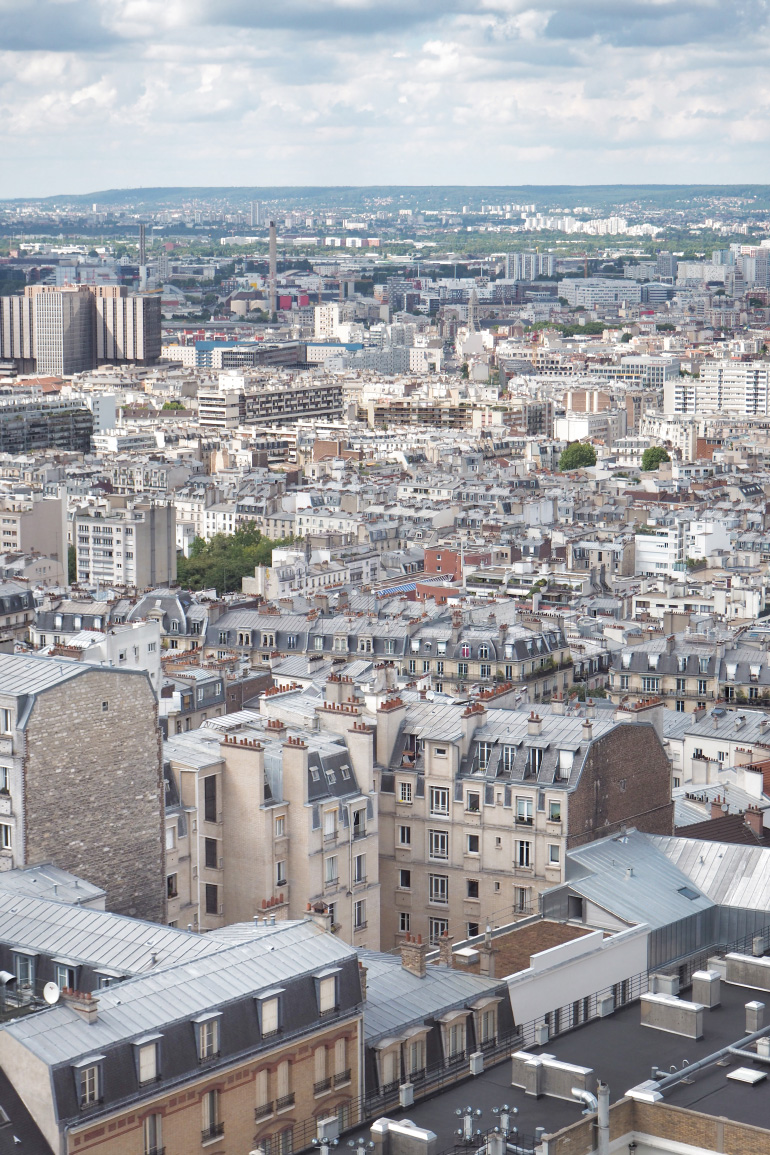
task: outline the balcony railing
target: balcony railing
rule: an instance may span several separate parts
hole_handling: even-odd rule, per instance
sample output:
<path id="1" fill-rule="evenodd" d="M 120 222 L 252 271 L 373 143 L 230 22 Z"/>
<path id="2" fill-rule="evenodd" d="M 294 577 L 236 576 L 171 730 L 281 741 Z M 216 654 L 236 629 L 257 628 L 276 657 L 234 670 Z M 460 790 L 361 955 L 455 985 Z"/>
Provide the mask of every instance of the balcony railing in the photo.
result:
<path id="1" fill-rule="evenodd" d="M 314 1083 L 313 1089 L 316 1096 L 328 1092 L 332 1086 L 332 1079 L 329 1077 Z"/>
<path id="2" fill-rule="evenodd" d="M 294 1105 L 295 1101 L 295 1093 L 292 1092 L 277 1099 L 275 1105 L 278 1112 Z"/>
<path id="3" fill-rule="evenodd" d="M 256 1122 L 257 1121 L 267 1117 L 273 1113 L 274 1106 L 273 1101 L 271 1101 L 256 1107 L 254 1113 Z"/>
<path id="4" fill-rule="evenodd" d="M 333 1077 L 334 1087 L 336 1088 L 350 1083 L 351 1079 L 351 1069 L 337 1073 Z"/>
<path id="5" fill-rule="evenodd" d="M 224 1122 L 211 1123 L 212 1124 L 201 1132 L 201 1138 L 204 1143 L 222 1136 L 224 1133 Z"/>

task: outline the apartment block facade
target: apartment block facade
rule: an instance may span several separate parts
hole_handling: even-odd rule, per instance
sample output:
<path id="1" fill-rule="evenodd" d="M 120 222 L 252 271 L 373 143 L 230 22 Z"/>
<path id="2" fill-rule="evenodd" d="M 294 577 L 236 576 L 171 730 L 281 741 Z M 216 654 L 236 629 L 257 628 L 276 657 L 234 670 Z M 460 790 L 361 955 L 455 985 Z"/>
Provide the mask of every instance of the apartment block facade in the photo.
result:
<path id="1" fill-rule="evenodd" d="M 85 583 L 130 586 L 142 589 L 174 582 L 176 577 L 175 509 L 173 502 L 155 501 L 128 502 L 125 509 L 116 509 L 107 514 L 92 510 L 80 512 L 74 516 L 73 537 L 77 552 L 77 580 Z"/>

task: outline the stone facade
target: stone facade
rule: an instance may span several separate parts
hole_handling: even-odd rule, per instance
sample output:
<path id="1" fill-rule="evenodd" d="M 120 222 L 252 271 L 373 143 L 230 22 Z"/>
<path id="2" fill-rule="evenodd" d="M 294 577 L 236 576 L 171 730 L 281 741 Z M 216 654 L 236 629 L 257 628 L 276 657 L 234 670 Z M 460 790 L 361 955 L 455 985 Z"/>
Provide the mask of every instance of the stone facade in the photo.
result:
<path id="1" fill-rule="evenodd" d="M 106 889 L 108 910 L 156 921 L 166 921 L 161 750 L 156 701 L 147 675 L 95 668 L 35 696 L 25 730 L 24 784 L 25 802 L 25 864 L 50 862 Z"/>

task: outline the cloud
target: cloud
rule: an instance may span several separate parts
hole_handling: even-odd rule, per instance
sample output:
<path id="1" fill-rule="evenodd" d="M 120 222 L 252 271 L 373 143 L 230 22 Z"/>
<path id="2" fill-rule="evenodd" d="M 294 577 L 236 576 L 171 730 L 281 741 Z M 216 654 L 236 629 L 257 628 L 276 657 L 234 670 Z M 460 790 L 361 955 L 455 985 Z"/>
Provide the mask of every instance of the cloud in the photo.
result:
<path id="1" fill-rule="evenodd" d="M 770 131 L 768 0 L 421 0 L 286 0 L 278 6 L 243 0 L 0 0 L 0 148 L 16 160 L 0 176 L 0 197 L 143 184 L 552 183 L 765 180 L 763 146 Z"/>

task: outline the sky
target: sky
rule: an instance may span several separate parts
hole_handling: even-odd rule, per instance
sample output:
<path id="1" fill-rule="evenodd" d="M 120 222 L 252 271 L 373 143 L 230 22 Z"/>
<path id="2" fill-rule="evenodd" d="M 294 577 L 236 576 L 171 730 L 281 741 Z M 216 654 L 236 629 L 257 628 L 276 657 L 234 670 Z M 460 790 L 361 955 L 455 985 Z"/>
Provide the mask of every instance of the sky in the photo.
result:
<path id="1" fill-rule="evenodd" d="M 770 183 L 770 0 L 408 0 L 0 0 L 0 198 L 78 193 L 118 187 L 198 185 L 710 183 Z"/>

